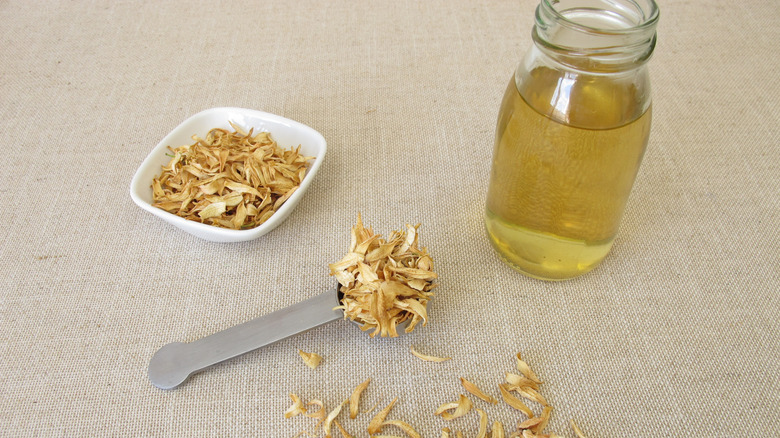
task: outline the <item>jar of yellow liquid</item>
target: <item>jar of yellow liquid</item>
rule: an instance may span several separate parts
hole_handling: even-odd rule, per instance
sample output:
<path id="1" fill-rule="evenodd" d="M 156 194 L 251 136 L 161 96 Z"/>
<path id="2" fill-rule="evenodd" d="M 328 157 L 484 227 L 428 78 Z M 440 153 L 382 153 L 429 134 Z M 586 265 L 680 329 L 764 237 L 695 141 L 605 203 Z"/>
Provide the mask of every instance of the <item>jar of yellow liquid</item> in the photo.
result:
<path id="1" fill-rule="evenodd" d="M 499 112 L 487 200 L 485 222 L 490 241 L 504 260 L 524 274 L 546 280 L 568 279 L 588 272 L 598 265 L 610 251 L 649 137 L 651 118 L 650 84 L 646 63 L 654 50 L 659 12 L 654 0 L 542 0 L 536 10 L 532 46 L 510 80 Z"/>

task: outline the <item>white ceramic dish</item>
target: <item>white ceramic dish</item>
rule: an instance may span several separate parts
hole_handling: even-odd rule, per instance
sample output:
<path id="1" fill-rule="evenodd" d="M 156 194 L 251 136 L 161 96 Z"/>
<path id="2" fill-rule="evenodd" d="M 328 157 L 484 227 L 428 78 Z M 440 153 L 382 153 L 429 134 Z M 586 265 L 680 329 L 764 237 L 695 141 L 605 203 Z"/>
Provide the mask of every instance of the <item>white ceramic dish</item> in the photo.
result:
<path id="1" fill-rule="evenodd" d="M 277 227 L 293 210 L 314 178 L 324 158 L 326 151 L 326 141 L 319 132 L 303 124 L 277 115 L 249 109 L 224 107 L 205 110 L 190 117 L 165 136 L 149 154 L 135 173 L 130 186 L 130 195 L 134 202 L 143 209 L 179 228 L 202 239 L 217 242 L 237 242 L 255 239 Z M 253 128 L 255 132 L 268 131 L 280 147 L 287 148 L 301 146 L 300 152 L 304 155 L 315 157 L 298 190 L 263 224 L 255 228 L 243 230 L 232 230 L 191 221 L 152 206 L 152 192 L 151 185 L 154 177 L 160 174 L 162 166 L 170 161 L 167 146 L 176 147 L 192 143 L 191 135 L 197 135 L 203 137 L 213 128 L 224 128 L 232 131 L 229 121 L 246 130 Z"/>

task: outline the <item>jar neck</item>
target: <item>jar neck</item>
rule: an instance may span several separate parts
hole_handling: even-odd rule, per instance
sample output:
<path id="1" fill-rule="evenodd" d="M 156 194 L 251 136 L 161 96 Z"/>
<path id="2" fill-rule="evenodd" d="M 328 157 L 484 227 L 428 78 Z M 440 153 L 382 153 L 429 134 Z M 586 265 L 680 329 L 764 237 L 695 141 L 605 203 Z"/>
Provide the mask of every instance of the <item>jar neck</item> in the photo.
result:
<path id="1" fill-rule="evenodd" d="M 541 0 L 535 15 L 535 24 L 532 35 L 535 44 L 544 53 L 555 61 L 572 69 L 598 73 L 607 73 L 624 71 L 634 69 L 644 65 L 651 56 L 656 42 L 656 27 L 659 15 L 659 10 L 654 0 Z"/>

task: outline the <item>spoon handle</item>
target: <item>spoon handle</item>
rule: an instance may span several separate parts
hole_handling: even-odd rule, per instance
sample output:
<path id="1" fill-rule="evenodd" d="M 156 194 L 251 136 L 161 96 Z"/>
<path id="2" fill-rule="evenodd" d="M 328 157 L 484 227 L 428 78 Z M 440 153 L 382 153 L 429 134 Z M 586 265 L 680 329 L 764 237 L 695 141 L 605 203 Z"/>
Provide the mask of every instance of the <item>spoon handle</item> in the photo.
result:
<path id="1" fill-rule="evenodd" d="M 329 291 L 293 305 L 248 321 L 190 343 L 173 342 L 160 348 L 151 359 L 148 370 L 149 379 L 156 386 L 162 389 L 171 389 L 184 382 L 190 375 L 216 364 L 343 317 L 341 310 L 333 310 L 338 304 L 336 291 Z"/>

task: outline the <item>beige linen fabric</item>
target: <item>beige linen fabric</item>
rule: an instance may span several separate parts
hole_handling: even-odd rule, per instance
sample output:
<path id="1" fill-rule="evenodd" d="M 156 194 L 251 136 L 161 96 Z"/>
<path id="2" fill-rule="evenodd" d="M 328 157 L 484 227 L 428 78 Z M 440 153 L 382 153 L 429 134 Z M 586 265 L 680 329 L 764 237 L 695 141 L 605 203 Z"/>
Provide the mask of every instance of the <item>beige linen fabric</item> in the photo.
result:
<path id="1" fill-rule="evenodd" d="M 549 430 L 573 437 L 567 423 L 574 418 L 591 437 L 698 436 L 775 436 L 780 426 L 778 291 L 780 287 L 780 189 L 778 48 L 780 12 L 771 1 L 662 1 L 658 45 L 651 65 L 655 109 L 651 140 L 612 253 L 595 272 L 575 280 L 551 284 L 523 277 L 499 261 L 483 233 L 482 216 L 498 104 L 512 70 L 529 44 L 535 1 L 267 2 L 90 2 L 0 1 L 0 161 L 3 228 L 0 249 L 0 436 L 244 436 L 289 437 L 314 424 L 309 418 L 283 419 L 290 391 L 334 407 L 369 376 L 362 409 L 399 399 L 389 417 L 409 422 L 426 437 L 435 437 L 445 425 L 473 437 L 478 426 L 476 413 L 448 424 L 432 412 L 464 392 L 457 378 L 466 377 L 494 395 L 519 350 L 546 383 L 542 392 L 555 408 Z M 127 192 L 132 175 L 151 148 L 182 120 L 199 111 L 216 106 L 239 106 L 272 112 L 307 124 L 324 134 L 330 148 L 320 172 L 294 213 L 274 232 L 248 243 L 218 244 L 196 239 L 134 206 Z M 440 279 L 428 326 L 398 339 L 371 339 L 351 323 L 335 322 L 208 370 L 172 392 L 155 389 L 145 376 L 149 359 L 160 346 L 173 341 L 187 342 L 303 300 L 334 286 L 326 265 L 344 255 L 356 214 L 384 234 L 410 223 L 421 223 L 422 242 L 434 256 Z M 505 406 L 474 402 L 510 430 L 521 416 Z M 342 412 L 342 424 L 356 436 L 365 437 L 369 414 L 352 421 Z M 297 348 L 323 355 L 323 365 L 312 371 L 298 357 Z M 411 344 L 426 353 L 454 358 L 437 365 L 410 356 Z"/>

